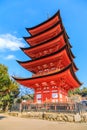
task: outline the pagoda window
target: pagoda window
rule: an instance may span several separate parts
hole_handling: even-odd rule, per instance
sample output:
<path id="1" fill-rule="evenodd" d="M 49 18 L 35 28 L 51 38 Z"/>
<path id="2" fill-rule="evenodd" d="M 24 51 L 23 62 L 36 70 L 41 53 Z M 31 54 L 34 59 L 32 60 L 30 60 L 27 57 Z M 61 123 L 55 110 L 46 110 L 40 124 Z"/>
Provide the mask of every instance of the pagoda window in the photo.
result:
<path id="1" fill-rule="evenodd" d="M 58 93 L 52 93 L 52 98 L 55 98 L 53 99 L 58 98 Z"/>
<path id="2" fill-rule="evenodd" d="M 41 94 L 37 94 L 36 97 L 37 99 L 41 99 Z"/>

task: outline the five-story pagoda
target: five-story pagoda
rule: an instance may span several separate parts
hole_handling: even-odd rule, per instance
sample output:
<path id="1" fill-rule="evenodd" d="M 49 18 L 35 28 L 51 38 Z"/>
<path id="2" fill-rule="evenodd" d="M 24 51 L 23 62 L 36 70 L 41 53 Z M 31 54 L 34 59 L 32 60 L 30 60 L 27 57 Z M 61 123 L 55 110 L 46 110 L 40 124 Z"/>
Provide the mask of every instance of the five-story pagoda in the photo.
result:
<path id="1" fill-rule="evenodd" d="M 50 18 L 46 21 L 34 27 L 30 28 L 26 28 L 27 30 L 31 35 L 30 37 L 24 37 L 25 41 L 31 46 L 27 48 L 21 48 L 24 53 L 32 59 L 30 60 L 25 62 L 19 61 L 18 62 L 21 66 L 30 71 L 33 73 L 31 78 L 20 78 L 14 77 L 15 80 L 22 85 L 26 86 L 26 87 L 34 89 L 34 103 L 56 102 L 67 102 L 68 100 L 68 91 L 73 89 L 79 87 L 81 84 L 74 73 L 78 70 L 73 60 L 74 58 L 74 56 L 72 52 L 71 51 L 71 47 L 72 47 L 69 42 L 69 38 L 67 34 L 63 25 L 62 20 L 60 15 L 60 11 L 58 11 L 54 16 Z"/>

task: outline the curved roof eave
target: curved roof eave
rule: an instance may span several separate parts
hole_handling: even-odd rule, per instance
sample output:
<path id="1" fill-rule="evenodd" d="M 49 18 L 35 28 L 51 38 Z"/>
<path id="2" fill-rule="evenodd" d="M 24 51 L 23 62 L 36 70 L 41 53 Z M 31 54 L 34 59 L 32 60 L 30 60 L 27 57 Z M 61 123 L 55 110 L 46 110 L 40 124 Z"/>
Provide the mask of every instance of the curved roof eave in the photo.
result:
<path id="1" fill-rule="evenodd" d="M 27 28 L 25 29 L 28 31 L 36 28 L 42 25 L 43 25 L 43 24 L 48 22 L 56 16 L 58 15 L 59 17 L 60 11 L 59 9 L 54 15 L 47 20 L 46 20 L 43 22 L 33 27 Z"/>
<path id="2" fill-rule="evenodd" d="M 26 39 L 31 39 L 45 33 L 46 32 L 47 32 L 60 24 L 62 29 L 63 29 L 62 26 L 61 21 L 58 21 L 58 22 L 49 28 L 45 29 L 47 30 L 42 31 L 39 33 L 38 34 L 26 37 L 23 37 L 26 42 Z"/>
<path id="3" fill-rule="evenodd" d="M 24 61 L 23 62 L 21 61 L 16 60 L 22 67 L 29 71 L 33 72 L 34 74 L 34 71 L 32 71 L 29 69 L 28 69 L 21 64 L 31 63 L 35 63 L 33 62 L 46 58 L 50 58 L 48 57 L 53 56 L 61 52 L 66 49 L 66 52 L 71 62 L 72 62 L 75 69 L 77 72 L 78 69 L 73 61 L 70 51 L 70 49 L 69 51 L 67 45 L 65 45 L 65 46 L 61 48 L 61 49 L 54 53 L 46 56 L 44 56 L 40 58 L 32 60 Z"/>
<path id="4" fill-rule="evenodd" d="M 64 45 L 61 49 L 56 52 L 55 52 L 52 54 L 47 55 L 42 57 L 40 57 L 36 59 L 26 61 L 22 61 L 16 60 L 19 64 L 22 63 L 33 62 L 38 60 L 43 59 L 47 57 L 47 58 L 56 54 L 60 52 L 66 48 L 67 48 L 67 45 Z M 67 53 L 69 54 L 68 50 Z"/>
<path id="5" fill-rule="evenodd" d="M 77 81 L 78 85 L 82 85 L 83 84 L 79 81 L 74 72 L 73 69 L 72 62 L 71 64 L 67 66 L 67 67 L 63 69 L 58 72 L 52 73 L 53 74 L 44 75 L 36 77 L 28 78 L 20 78 L 12 76 L 13 80 L 14 79 L 21 84 L 20 82 L 24 81 L 28 81 L 27 82 L 31 80 L 35 81 L 34 80 L 42 79 L 52 76 L 59 74 L 61 74 L 68 70 L 69 68 L 70 70 L 70 72 L 75 80 Z"/>
<path id="6" fill-rule="evenodd" d="M 56 38 L 61 36 L 62 34 L 67 45 L 68 44 L 70 48 L 71 46 L 67 41 L 66 37 L 65 36 L 64 30 L 62 31 L 56 36 L 46 41 L 39 44 L 37 44 L 34 46 L 32 46 L 25 48 L 20 47 L 21 51 L 22 50 L 27 56 L 32 57 L 27 54 L 26 54 L 27 53 L 23 51 L 25 50 L 31 50 L 35 48 L 46 44 L 51 41 L 56 39 Z M 73 56 L 74 58 L 74 55 Z"/>
<path id="7" fill-rule="evenodd" d="M 31 46 L 26 48 L 22 48 L 20 47 L 21 50 L 26 50 L 29 49 L 27 50 L 34 48 L 35 48 L 43 44 L 47 44 L 46 43 L 51 41 L 63 34 L 64 32 L 64 30 L 62 30 L 58 35 L 46 41 L 39 44 L 34 45 L 36 46 Z M 64 35 L 65 35 L 66 34 L 64 34 Z"/>

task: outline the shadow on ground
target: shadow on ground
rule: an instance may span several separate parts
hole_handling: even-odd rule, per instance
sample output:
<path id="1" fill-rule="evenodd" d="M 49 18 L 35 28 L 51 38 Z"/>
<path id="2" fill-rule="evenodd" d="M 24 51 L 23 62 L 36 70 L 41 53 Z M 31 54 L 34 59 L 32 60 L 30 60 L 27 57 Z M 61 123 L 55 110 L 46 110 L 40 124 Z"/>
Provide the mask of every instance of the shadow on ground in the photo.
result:
<path id="1" fill-rule="evenodd" d="M 0 116 L 0 120 L 4 118 L 6 118 L 6 116 Z"/>

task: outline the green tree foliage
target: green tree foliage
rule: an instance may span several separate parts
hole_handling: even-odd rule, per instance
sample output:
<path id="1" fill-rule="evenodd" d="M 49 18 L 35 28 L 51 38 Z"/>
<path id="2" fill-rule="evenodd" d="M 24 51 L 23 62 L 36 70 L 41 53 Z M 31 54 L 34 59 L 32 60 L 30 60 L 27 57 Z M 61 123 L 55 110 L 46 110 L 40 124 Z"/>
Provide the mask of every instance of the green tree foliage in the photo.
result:
<path id="1" fill-rule="evenodd" d="M 83 87 L 82 89 L 78 88 L 74 89 L 75 90 L 70 90 L 68 94 L 69 94 L 69 96 L 77 94 L 83 96 L 87 96 L 87 87 Z"/>
<path id="2" fill-rule="evenodd" d="M 20 97 L 17 97 L 16 99 L 16 103 L 20 103 L 24 100 L 28 101 L 27 100 L 33 101 L 34 97 L 34 95 L 32 94 L 26 94 L 28 95 L 24 95 Z"/>
<path id="3" fill-rule="evenodd" d="M 83 87 L 83 89 L 81 89 L 81 95 L 83 96 L 87 96 L 87 87 Z"/>
<path id="4" fill-rule="evenodd" d="M 0 65 L 0 109 L 1 107 L 3 111 L 10 109 L 14 100 L 14 99 L 19 93 L 19 88 L 18 84 L 11 79 L 8 73 L 8 68 L 5 66 L 1 64 Z"/>
<path id="5" fill-rule="evenodd" d="M 33 100 L 34 99 L 34 95 L 32 94 L 29 94 L 22 96 L 21 99 L 26 100 Z"/>

